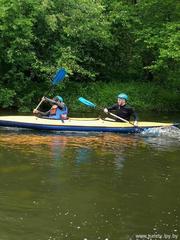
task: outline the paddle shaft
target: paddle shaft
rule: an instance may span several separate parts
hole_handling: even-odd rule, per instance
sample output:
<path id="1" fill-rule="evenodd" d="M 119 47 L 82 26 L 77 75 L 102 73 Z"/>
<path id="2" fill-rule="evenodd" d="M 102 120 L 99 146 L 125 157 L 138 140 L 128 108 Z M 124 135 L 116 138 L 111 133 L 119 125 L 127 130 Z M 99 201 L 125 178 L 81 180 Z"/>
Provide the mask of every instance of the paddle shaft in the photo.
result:
<path id="1" fill-rule="evenodd" d="M 130 124 L 134 126 L 134 124 L 125 119 L 118 116 L 108 111 L 109 114 L 114 117 L 121 120 L 122 121 Z"/>
<path id="2" fill-rule="evenodd" d="M 49 90 L 45 95 L 44 93 L 44 96 L 49 94 L 51 92 L 55 85 L 56 85 L 61 81 L 64 79 L 66 72 L 64 68 L 62 68 L 58 71 L 57 72 L 52 81 L 52 85 L 53 84 Z M 40 102 L 35 109 L 36 110 L 38 109 L 44 100 L 43 97 Z"/>
<path id="3" fill-rule="evenodd" d="M 124 122 L 128 123 L 130 122 L 126 120 L 110 112 L 108 112 L 110 115 L 114 117 L 123 121 Z"/>
<path id="4" fill-rule="evenodd" d="M 106 113 L 122 121 L 130 124 L 134 126 L 134 124 L 125 119 L 114 114 L 108 111 L 108 113 Z M 99 109 L 104 110 L 103 108 L 99 108 Z"/>
<path id="5" fill-rule="evenodd" d="M 43 102 L 44 100 L 43 97 L 35 109 L 35 110 L 39 110 L 38 109 Z M 55 85 L 53 85 L 46 94 L 43 95 L 48 95 L 53 89 Z"/>
<path id="6" fill-rule="evenodd" d="M 104 112 L 104 108 L 100 107 L 97 107 L 96 104 L 93 103 L 86 99 L 82 97 L 81 98 L 80 96 L 79 101 L 86 105 L 90 107 L 96 108 L 100 110 L 103 110 Z M 108 113 L 112 116 L 116 118 L 121 120 L 122 121 L 130 124 L 134 126 L 135 125 L 129 122 L 129 121 L 114 114 L 108 111 L 105 113 L 109 114 Z"/>
<path id="7" fill-rule="evenodd" d="M 41 99 L 41 100 L 35 109 L 35 110 L 39 110 L 38 109 L 42 103 L 43 101 L 43 99 Z"/>

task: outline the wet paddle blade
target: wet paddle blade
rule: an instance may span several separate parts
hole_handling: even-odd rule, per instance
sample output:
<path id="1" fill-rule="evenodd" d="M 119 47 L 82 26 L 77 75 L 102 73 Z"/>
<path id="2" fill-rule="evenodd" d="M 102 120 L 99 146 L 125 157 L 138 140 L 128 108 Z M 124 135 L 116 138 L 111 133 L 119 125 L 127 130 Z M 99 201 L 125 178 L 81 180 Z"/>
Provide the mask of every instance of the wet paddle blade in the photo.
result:
<path id="1" fill-rule="evenodd" d="M 79 97 L 78 100 L 82 103 L 90 107 L 96 108 L 95 107 L 97 106 L 95 104 L 82 97 Z"/>
<path id="2" fill-rule="evenodd" d="M 55 75 L 52 81 L 53 86 L 54 85 L 57 85 L 59 82 L 63 80 L 66 74 L 66 70 L 63 68 L 62 68 L 58 70 Z"/>

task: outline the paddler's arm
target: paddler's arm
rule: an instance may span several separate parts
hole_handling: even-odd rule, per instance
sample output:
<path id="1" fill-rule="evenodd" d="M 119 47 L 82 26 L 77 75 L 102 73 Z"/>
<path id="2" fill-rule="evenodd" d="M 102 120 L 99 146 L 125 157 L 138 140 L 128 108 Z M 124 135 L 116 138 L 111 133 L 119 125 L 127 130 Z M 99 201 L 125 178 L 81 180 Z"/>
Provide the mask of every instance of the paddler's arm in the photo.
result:
<path id="1" fill-rule="evenodd" d="M 33 112 L 33 114 L 35 114 L 43 116 L 48 116 L 50 112 L 50 110 L 45 112 L 42 112 L 38 110 L 34 109 Z"/>
<path id="2" fill-rule="evenodd" d="M 48 97 L 43 97 L 44 101 L 48 102 L 49 103 L 51 104 L 49 105 L 56 105 L 61 109 L 63 109 L 65 106 L 64 102 L 55 101 L 55 100 L 47 98 Z"/>
<path id="3" fill-rule="evenodd" d="M 107 108 L 104 108 L 104 112 L 107 113 L 112 110 L 116 110 L 117 108 L 117 104 L 116 104 L 112 106 Z"/>
<path id="4" fill-rule="evenodd" d="M 43 97 L 43 100 L 47 102 L 51 105 L 58 105 L 56 101 L 52 99 L 46 98 L 48 97 Z"/>

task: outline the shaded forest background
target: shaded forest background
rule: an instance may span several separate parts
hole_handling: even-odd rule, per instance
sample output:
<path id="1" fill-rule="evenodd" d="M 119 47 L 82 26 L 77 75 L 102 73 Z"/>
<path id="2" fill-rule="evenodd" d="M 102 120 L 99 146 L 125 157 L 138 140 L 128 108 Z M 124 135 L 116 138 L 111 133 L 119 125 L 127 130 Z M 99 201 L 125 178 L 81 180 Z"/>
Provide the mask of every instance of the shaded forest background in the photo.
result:
<path id="1" fill-rule="evenodd" d="M 58 0 L 0 0 L 0 89 L 0 108 L 14 108 L 20 111 L 30 111 L 38 102 L 51 85 L 51 80 L 57 69 L 65 67 L 69 76 L 58 86 L 53 94 L 62 95 L 69 106 L 74 110 L 80 108 L 76 98 L 80 96 L 86 97 L 90 100 L 102 105 L 111 104 L 115 101 L 118 93 L 124 91 L 130 95 L 130 102 L 139 109 L 162 110 L 180 110 L 180 2 L 176 0 Z"/>

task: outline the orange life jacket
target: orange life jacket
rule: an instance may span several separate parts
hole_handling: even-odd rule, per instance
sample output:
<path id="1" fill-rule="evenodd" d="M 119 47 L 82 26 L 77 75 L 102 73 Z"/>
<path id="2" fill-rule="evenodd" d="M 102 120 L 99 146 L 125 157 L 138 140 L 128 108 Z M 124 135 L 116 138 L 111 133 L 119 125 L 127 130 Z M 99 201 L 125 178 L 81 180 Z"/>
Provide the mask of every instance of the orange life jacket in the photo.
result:
<path id="1" fill-rule="evenodd" d="M 53 105 L 50 110 L 49 118 L 56 119 L 66 120 L 67 118 L 67 116 L 68 110 L 66 106 L 61 110 L 57 105 Z"/>
<path id="2" fill-rule="evenodd" d="M 58 107 L 57 105 L 53 105 L 50 110 L 50 115 L 56 115 L 56 114 Z"/>

